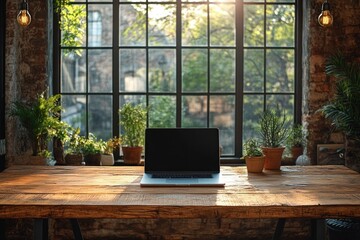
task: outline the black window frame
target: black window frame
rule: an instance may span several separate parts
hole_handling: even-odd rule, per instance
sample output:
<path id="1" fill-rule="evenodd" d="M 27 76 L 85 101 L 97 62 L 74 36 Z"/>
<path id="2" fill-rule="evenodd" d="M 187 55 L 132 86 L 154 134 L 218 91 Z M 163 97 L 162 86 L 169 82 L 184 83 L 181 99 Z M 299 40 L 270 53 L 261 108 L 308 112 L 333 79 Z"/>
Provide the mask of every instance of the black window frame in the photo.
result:
<path id="1" fill-rule="evenodd" d="M 294 3 L 285 2 L 267 2 L 264 0 L 264 3 L 235 0 L 235 4 L 236 12 L 235 17 L 236 25 L 235 46 L 230 48 L 234 48 L 236 53 L 236 70 L 235 93 L 230 93 L 235 95 L 235 152 L 234 156 L 221 158 L 222 164 L 233 163 L 242 163 L 241 156 L 242 158 L 243 112 L 243 96 L 245 95 L 242 81 L 236 81 L 239 79 L 243 80 L 243 75 L 244 51 L 247 47 L 244 47 L 243 40 L 243 28 L 244 20 L 242 14 L 237 13 L 243 13 L 243 6 L 246 4 L 269 4 L 293 4 L 295 8 L 295 15 L 294 40 L 295 62 L 294 105 L 294 123 L 301 123 L 302 113 L 302 51 L 303 1 L 299 0 L 294 0 Z M 53 94 L 61 93 L 60 88 L 60 45 L 59 18 L 58 14 L 54 13 L 54 30 L 53 41 L 54 45 L 53 68 L 54 79 L 53 86 Z M 176 126 L 181 127 L 181 97 L 188 95 L 198 95 L 195 93 L 185 93 L 181 91 L 181 61 L 181 50 L 188 48 L 177 44 L 174 48 L 177 54 L 177 78 L 176 82 L 178 91 L 174 94 L 176 97 Z M 112 116 L 113 120 L 113 136 L 119 136 L 119 132 L 118 121 L 114 120 L 119 118 L 117 109 L 119 109 L 119 96 L 123 94 L 119 90 L 119 73 L 118 68 L 113 68 L 113 91 L 111 94 L 113 97 L 113 112 Z M 113 52 L 113 66 L 118 66 L 119 62 L 119 49 L 124 48 L 119 46 L 119 38 L 113 37 L 113 45 L 112 49 L 118 49 Z M 113 0 L 113 19 L 119 16 L 119 8 L 114 6 L 119 6 L 120 0 Z M 177 17 L 176 32 L 181 33 L 181 11 L 177 11 Z M 150 95 L 162 95 L 164 93 L 130 93 L 133 94 L 146 94 L 147 104 Z M 89 2 L 87 1 L 83 4 L 103 4 L 108 2 Z M 113 29 L 119 29 L 119 21 L 114 21 Z M 176 41 L 181 43 L 181 34 L 176 34 Z M 177 0 L 176 3 L 178 9 L 180 9 L 182 2 Z M 264 52 L 268 49 L 273 49 L 274 47 L 263 46 Z M 119 30 L 113 31 L 113 36 L 118 36 Z M 217 48 L 207 45 L 204 49 L 212 49 Z M 195 2 L 198 4 L 205 3 L 209 4 L 209 1 Z M 211 93 L 211 95 L 224 95 L 224 93 Z M 158 4 L 162 2 L 156 2 L 148 1 L 149 4 L 154 3 Z M 146 45 L 146 50 L 153 48 Z M 264 110 L 266 107 L 266 101 L 264 101 Z M 266 90 L 262 94 L 266 97 Z M 87 46 L 83 49 L 92 49 Z M 129 2 L 129 4 L 134 4 L 137 2 Z M 163 95 L 171 95 L 168 92 Z M 107 46 L 103 49 L 109 49 Z M 210 64 L 208 62 L 208 71 Z M 209 121 L 209 112 L 207 119 Z M 277 96 L 283 93 L 278 93 Z M 209 90 L 207 95 L 209 97 Z M 88 98 L 88 91 L 86 95 Z"/>

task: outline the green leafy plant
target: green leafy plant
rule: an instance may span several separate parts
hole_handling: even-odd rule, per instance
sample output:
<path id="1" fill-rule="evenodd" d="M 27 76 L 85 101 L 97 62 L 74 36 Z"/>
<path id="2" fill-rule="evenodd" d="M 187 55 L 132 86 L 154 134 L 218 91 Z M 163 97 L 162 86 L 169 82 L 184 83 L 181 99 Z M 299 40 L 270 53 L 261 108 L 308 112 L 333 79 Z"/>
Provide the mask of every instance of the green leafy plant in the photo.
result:
<path id="1" fill-rule="evenodd" d="M 80 136 L 80 129 L 78 128 L 74 129 L 73 127 L 69 132 L 68 134 L 69 140 L 66 144 L 65 146 L 66 150 L 66 153 L 71 154 L 79 155 L 82 154 L 82 150 L 86 140 L 86 138 L 82 136 Z"/>
<path id="2" fill-rule="evenodd" d="M 327 118 L 331 120 L 333 126 L 337 129 L 343 132 L 346 136 L 360 142 L 360 65 L 354 62 L 347 62 L 342 54 L 338 53 L 328 59 L 325 70 L 326 74 L 333 76 L 337 79 L 336 84 L 336 93 L 333 99 L 327 104 L 323 106 L 320 110 L 324 115 Z"/>
<path id="3" fill-rule="evenodd" d="M 281 146 L 287 138 L 288 134 L 287 121 L 284 110 L 282 114 L 279 109 L 266 109 L 262 115 L 260 121 L 260 126 L 259 133 L 261 137 L 263 147 L 267 147 L 276 148 Z"/>
<path id="4" fill-rule="evenodd" d="M 144 142 L 146 125 L 147 113 L 147 109 L 141 105 L 134 105 L 127 103 L 119 110 L 120 116 L 120 125 L 122 126 L 124 133 L 122 136 L 122 143 L 126 146 L 132 147 L 143 146 Z"/>
<path id="5" fill-rule="evenodd" d="M 60 137 L 67 125 L 59 120 L 59 115 L 62 109 L 59 103 L 60 95 L 56 95 L 46 98 L 45 93 L 41 93 L 35 100 L 27 102 L 17 101 L 13 102 L 10 111 L 10 115 L 18 118 L 21 124 L 27 131 L 29 137 L 32 143 L 33 156 L 48 154 L 47 147 L 48 142 L 54 137 L 59 135 Z"/>
<path id="6" fill-rule="evenodd" d="M 114 150 L 119 148 L 121 144 L 121 139 L 117 137 L 112 137 L 114 138 L 110 138 L 106 143 L 106 146 L 104 152 L 106 154 L 112 154 Z"/>
<path id="7" fill-rule="evenodd" d="M 244 151 L 245 157 L 254 157 L 263 156 L 263 152 L 262 154 L 260 143 L 255 139 L 251 138 L 252 139 L 248 139 L 244 144 Z"/>
<path id="8" fill-rule="evenodd" d="M 290 130 L 289 133 L 288 137 L 286 140 L 287 145 L 290 147 L 303 147 L 305 139 L 304 138 L 304 134 L 302 125 L 298 124 L 294 124 Z"/>
<path id="9" fill-rule="evenodd" d="M 84 155 L 99 154 L 103 154 L 105 152 L 106 146 L 106 142 L 100 139 L 97 139 L 94 134 L 90 133 L 87 139 L 86 137 L 82 143 L 81 151 L 83 154 Z"/>

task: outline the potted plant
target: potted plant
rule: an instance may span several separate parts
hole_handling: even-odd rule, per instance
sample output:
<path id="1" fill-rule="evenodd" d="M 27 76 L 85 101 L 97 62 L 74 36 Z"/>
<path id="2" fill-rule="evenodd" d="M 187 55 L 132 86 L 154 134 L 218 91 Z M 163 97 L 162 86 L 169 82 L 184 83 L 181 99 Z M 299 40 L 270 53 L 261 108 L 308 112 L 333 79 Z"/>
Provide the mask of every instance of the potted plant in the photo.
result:
<path id="1" fill-rule="evenodd" d="M 106 143 L 102 140 L 101 139 L 97 139 L 94 134 L 90 133 L 89 134 L 88 138 L 85 139 L 82 147 L 82 151 L 84 158 L 85 165 L 94 166 L 100 166 L 101 164 L 101 156 L 104 152 L 106 147 Z"/>
<path id="2" fill-rule="evenodd" d="M 69 140 L 65 145 L 66 150 L 65 151 L 66 155 L 65 156 L 65 161 L 66 165 L 74 165 L 78 166 L 79 165 L 83 165 L 83 157 L 82 150 L 86 140 L 83 136 L 80 136 L 80 130 L 79 128 L 75 129 L 71 128 L 73 129 L 69 132 Z"/>
<path id="3" fill-rule="evenodd" d="M 304 139 L 303 129 L 302 125 L 298 124 L 294 124 L 290 130 L 289 133 L 287 140 L 286 138 L 286 143 L 291 153 L 292 159 L 295 160 L 303 153 Z"/>
<path id="4" fill-rule="evenodd" d="M 143 150 L 143 146 L 145 138 L 145 134 L 147 113 L 147 109 L 141 105 L 134 105 L 127 103 L 119 110 L 120 116 L 120 124 L 124 133 L 122 135 L 122 148 L 124 160 L 124 164 L 131 165 L 136 165 L 140 163 L 141 158 L 141 154 Z"/>
<path id="5" fill-rule="evenodd" d="M 115 150 L 119 148 L 121 143 L 121 139 L 117 137 L 112 137 L 114 138 L 110 138 L 106 143 L 106 144 L 104 152 L 101 157 L 101 164 L 106 166 L 110 166 L 114 165 L 114 158 L 113 154 L 114 150 Z"/>
<path id="6" fill-rule="evenodd" d="M 249 139 L 245 142 L 244 147 L 244 156 L 246 164 L 247 170 L 248 172 L 253 173 L 261 173 L 263 170 L 265 161 L 264 158 L 259 142 L 255 139 Z"/>
<path id="7" fill-rule="evenodd" d="M 41 156 L 41 159 L 35 160 L 34 161 L 45 163 L 46 158 L 50 156 L 50 152 L 48 150 L 48 143 L 63 129 L 64 125 L 59 119 L 59 115 L 62 109 L 59 103 L 60 95 L 56 95 L 48 97 L 45 97 L 45 93 L 41 93 L 37 98 L 32 101 L 25 102 L 21 101 L 16 101 L 11 104 L 10 116 L 17 117 L 21 124 L 26 130 L 32 146 L 32 156 Z"/>
<path id="8" fill-rule="evenodd" d="M 285 112 L 281 113 L 280 109 L 266 109 L 261 117 L 260 122 L 260 126 L 259 133 L 261 137 L 262 149 L 263 153 L 265 156 L 265 169 L 272 170 L 279 170 L 281 165 L 282 155 L 285 148 L 283 144 L 286 139 L 288 134 L 287 123 Z"/>

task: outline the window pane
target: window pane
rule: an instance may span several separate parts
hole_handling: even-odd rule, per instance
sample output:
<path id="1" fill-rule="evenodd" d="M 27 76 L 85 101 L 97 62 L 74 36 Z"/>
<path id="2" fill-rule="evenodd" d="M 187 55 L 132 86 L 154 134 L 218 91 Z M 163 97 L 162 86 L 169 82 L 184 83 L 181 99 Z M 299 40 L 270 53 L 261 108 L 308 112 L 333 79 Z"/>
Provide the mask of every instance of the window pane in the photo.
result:
<path id="1" fill-rule="evenodd" d="M 264 2 L 264 0 L 244 0 L 244 2 Z"/>
<path id="2" fill-rule="evenodd" d="M 89 117 L 88 115 L 89 123 L 89 132 L 93 133 L 98 139 L 108 140 L 112 135 L 112 96 L 96 95 L 91 95 L 87 98 L 89 98 Z"/>
<path id="3" fill-rule="evenodd" d="M 62 94 L 61 99 L 62 106 L 64 110 L 61 115 L 61 120 L 71 125 L 72 127 L 81 129 L 80 134 L 84 136 L 86 135 L 86 100 L 85 96 L 81 95 L 63 95 Z"/>
<path id="4" fill-rule="evenodd" d="M 85 46 L 86 42 L 86 6 L 82 4 L 70 4 L 61 9 L 61 26 L 60 24 L 61 31 L 61 46 L 72 47 L 78 47 Z"/>
<path id="5" fill-rule="evenodd" d="M 210 6 L 210 44 L 213 46 L 235 46 L 235 4 L 215 4 Z"/>
<path id="6" fill-rule="evenodd" d="M 263 92 L 264 86 L 264 50 L 262 49 L 245 49 L 244 52 L 244 91 L 247 92 Z"/>
<path id="7" fill-rule="evenodd" d="M 119 51 L 120 57 L 119 55 L 120 83 L 120 92 L 146 92 L 146 49 L 122 49 Z"/>
<path id="8" fill-rule="evenodd" d="M 211 49 L 210 52 L 210 91 L 215 92 L 235 92 L 235 50 L 231 49 Z"/>
<path id="9" fill-rule="evenodd" d="M 206 127 L 207 125 L 207 97 L 205 96 L 183 96 L 182 99 L 182 127 Z"/>
<path id="10" fill-rule="evenodd" d="M 176 90 L 176 56 L 175 58 L 176 53 L 174 49 L 149 49 L 149 88 L 151 92 L 175 92 Z"/>
<path id="11" fill-rule="evenodd" d="M 145 46 L 146 40 L 146 5 L 138 4 L 124 4 L 120 6 L 120 24 L 119 22 L 120 30 L 120 36 L 119 40 L 120 46 Z"/>
<path id="12" fill-rule="evenodd" d="M 176 34 L 176 5 L 170 4 L 163 5 L 157 4 L 149 4 L 148 20 L 149 38 L 149 46 L 175 46 Z"/>
<path id="13" fill-rule="evenodd" d="M 266 30 L 266 40 L 267 38 L 266 45 L 271 46 L 294 47 L 294 39 L 295 17 L 295 7 L 292 5 L 267 5 L 266 10 L 267 23 Z"/>
<path id="14" fill-rule="evenodd" d="M 189 45 L 194 46 L 198 46 L 207 45 L 207 36 L 208 38 L 207 29 L 207 6 L 204 4 L 183 4 L 182 11 L 182 44 L 185 46 Z"/>
<path id="15" fill-rule="evenodd" d="M 61 58 L 61 89 L 63 93 L 86 92 L 86 52 L 82 50 L 82 55 L 78 55 L 74 53 L 70 53 L 66 50 L 63 49 L 61 52 L 62 53 Z"/>
<path id="16" fill-rule="evenodd" d="M 103 4 L 99 5 L 89 4 L 88 9 L 88 46 L 112 46 L 112 23 L 113 19 L 112 14 L 113 10 L 112 9 L 112 5 L 108 4 Z"/>
<path id="17" fill-rule="evenodd" d="M 202 92 L 207 91 L 207 78 L 208 74 L 207 61 L 208 57 L 207 56 L 207 50 L 203 49 L 184 49 L 182 52 L 182 88 L 184 92 Z"/>
<path id="18" fill-rule="evenodd" d="M 127 103 L 131 103 L 135 105 L 142 104 L 145 106 L 146 104 L 146 100 L 145 95 L 121 95 L 119 100 L 120 104 L 120 107 Z"/>
<path id="19" fill-rule="evenodd" d="M 273 49 L 271 50 L 267 50 L 266 55 L 266 75 L 267 83 L 266 87 L 268 92 L 273 92 L 271 93 L 280 92 L 288 92 L 294 90 L 294 74 L 295 76 L 294 50 L 289 50 Z"/>
<path id="20" fill-rule="evenodd" d="M 94 50 L 88 49 L 88 68 L 89 88 L 89 92 L 112 92 L 112 51 L 105 49 L 98 50 Z"/>
<path id="21" fill-rule="evenodd" d="M 220 129 L 220 144 L 223 148 L 222 155 L 233 155 L 235 151 L 235 96 L 210 96 L 210 127 L 216 127 Z"/>
<path id="22" fill-rule="evenodd" d="M 175 127 L 176 125 L 176 100 L 175 96 L 150 96 L 149 99 L 149 127 Z"/>
<path id="23" fill-rule="evenodd" d="M 114 0 L 88 0 L 88 2 L 111 2 Z"/>
<path id="24" fill-rule="evenodd" d="M 244 45 L 247 46 L 264 46 L 264 6 L 262 5 L 245 5 L 244 8 Z"/>
<path id="25" fill-rule="evenodd" d="M 294 120 L 294 96 L 292 95 L 267 95 L 267 108 L 278 108 L 282 111 L 286 110 L 285 111 L 286 116 L 289 124 L 293 122 Z"/>
<path id="26" fill-rule="evenodd" d="M 119 2 L 146 2 L 146 0 L 119 0 Z"/>
<path id="27" fill-rule="evenodd" d="M 243 141 L 252 138 L 256 137 L 257 138 L 259 137 L 258 132 L 259 121 L 262 114 L 263 113 L 264 99 L 263 95 L 244 95 L 243 102 L 244 102 L 243 115 Z"/>
<path id="28" fill-rule="evenodd" d="M 274 2 L 289 3 L 293 3 L 296 1 L 294 0 L 267 0 L 267 2 Z"/>
<path id="29" fill-rule="evenodd" d="M 209 0 L 209 2 L 235 2 L 235 0 Z"/>

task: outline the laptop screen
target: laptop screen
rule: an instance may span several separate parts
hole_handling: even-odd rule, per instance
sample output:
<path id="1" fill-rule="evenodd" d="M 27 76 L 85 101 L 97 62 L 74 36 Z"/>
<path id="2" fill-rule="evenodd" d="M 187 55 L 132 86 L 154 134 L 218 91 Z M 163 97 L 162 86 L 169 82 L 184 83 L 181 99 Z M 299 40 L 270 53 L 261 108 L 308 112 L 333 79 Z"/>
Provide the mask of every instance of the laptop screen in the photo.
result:
<path id="1" fill-rule="evenodd" d="M 197 171 L 216 172 L 220 172 L 219 155 L 219 130 L 215 128 L 146 128 L 145 147 L 145 172 L 167 171 L 170 172 L 175 171 L 192 172 Z"/>

